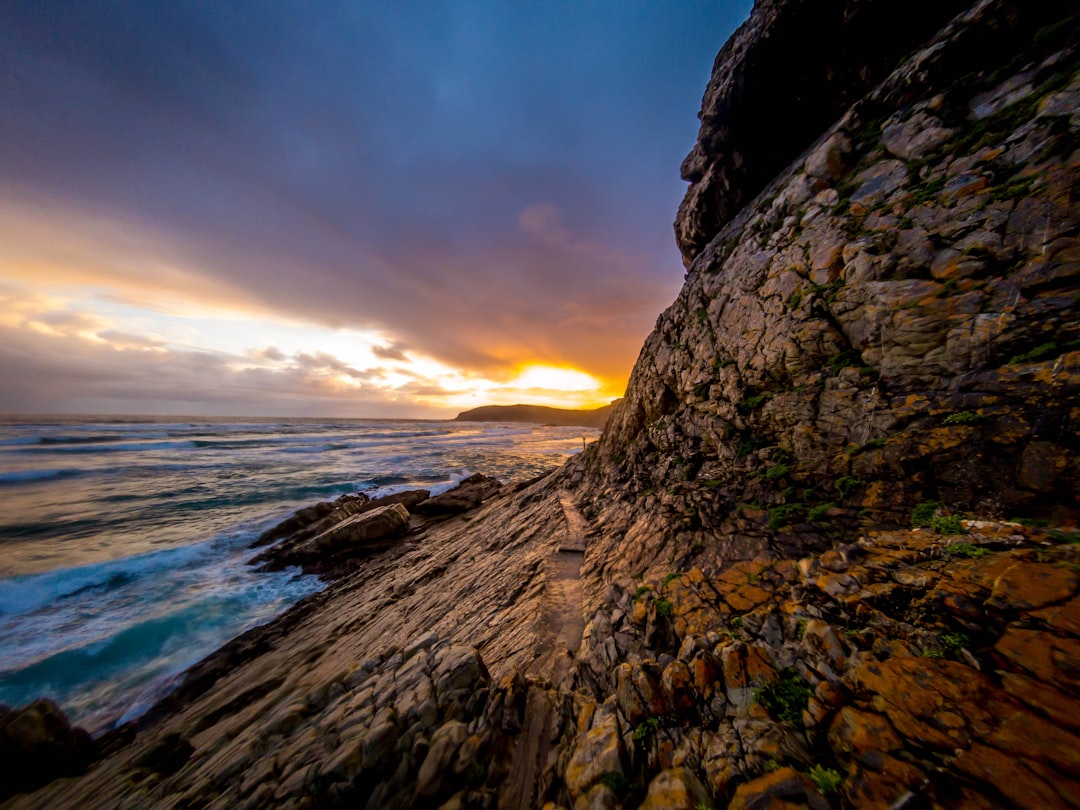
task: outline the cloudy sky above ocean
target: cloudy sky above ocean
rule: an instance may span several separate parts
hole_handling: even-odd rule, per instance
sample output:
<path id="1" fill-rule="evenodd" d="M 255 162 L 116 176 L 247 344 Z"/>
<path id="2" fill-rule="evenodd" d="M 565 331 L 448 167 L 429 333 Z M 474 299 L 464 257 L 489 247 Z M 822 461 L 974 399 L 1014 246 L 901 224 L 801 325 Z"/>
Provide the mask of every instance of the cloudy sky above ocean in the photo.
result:
<path id="1" fill-rule="evenodd" d="M 750 2 L 363 2 L 64 0 L 9 0 L 0 7 L 0 377 L 0 411 L 377 416 L 444 416 L 474 405 L 523 401 L 577 407 L 603 404 L 621 393 L 641 342 L 681 284 L 683 272 L 670 227 L 684 188 L 677 167 L 697 136 L 696 112 L 718 48 L 749 11 Z"/>

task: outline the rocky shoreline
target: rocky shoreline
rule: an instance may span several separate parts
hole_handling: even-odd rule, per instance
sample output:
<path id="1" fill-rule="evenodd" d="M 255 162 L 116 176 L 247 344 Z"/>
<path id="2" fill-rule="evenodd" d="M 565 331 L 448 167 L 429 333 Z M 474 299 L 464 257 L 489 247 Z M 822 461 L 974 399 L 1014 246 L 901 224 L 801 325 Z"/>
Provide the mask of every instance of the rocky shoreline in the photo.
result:
<path id="1" fill-rule="evenodd" d="M 254 555 L 268 568 L 298 564 L 333 581 L 273 622 L 243 635 L 192 669 L 178 689 L 143 719 L 110 736 L 86 772 L 11 798 L 3 807 L 651 808 L 1080 808 L 1080 513 L 1080 195 L 1080 16 L 1053 5 L 994 0 L 939 6 L 940 19 L 901 26 L 913 39 L 892 55 L 869 47 L 809 49 L 800 39 L 808 3 L 762 0 L 719 58 L 702 106 L 702 134 L 684 169 L 694 181 L 675 226 L 689 271 L 680 297 L 660 318 L 600 439 L 555 472 L 512 489 L 477 480 L 471 492 L 376 503 L 358 497 L 303 510 Z M 829 119 L 787 129 L 767 171 L 749 164 L 766 152 L 777 116 L 755 117 L 754 93 L 778 84 L 766 57 L 789 44 L 807 57 L 798 92 L 828 103 Z M 904 11 L 882 0 L 830 3 L 830 44 L 888 29 Z"/>
<path id="2" fill-rule="evenodd" d="M 268 625 L 250 631 L 191 670 L 182 686 L 145 718 L 102 741 L 107 751 L 81 778 L 63 779 L 9 802 L 10 807 L 270 806 L 467 807 L 616 807 L 756 806 L 781 799 L 795 806 L 917 806 L 1022 806 L 1034 794 L 1040 807 L 1071 807 L 1080 789 L 1080 708 L 1074 693 L 1080 663 L 1080 535 L 1003 522 L 956 521 L 931 529 L 869 531 L 853 541 L 795 560 L 759 556 L 708 575 L 699 568 L 607 583 L 574 651 L 559 639 L 551 614 L 552 568 L 545 564 L 581 530 L 560 500 L 585 469 L 582 458 L 551 475 L 365 557 L 365 563 Z"/>

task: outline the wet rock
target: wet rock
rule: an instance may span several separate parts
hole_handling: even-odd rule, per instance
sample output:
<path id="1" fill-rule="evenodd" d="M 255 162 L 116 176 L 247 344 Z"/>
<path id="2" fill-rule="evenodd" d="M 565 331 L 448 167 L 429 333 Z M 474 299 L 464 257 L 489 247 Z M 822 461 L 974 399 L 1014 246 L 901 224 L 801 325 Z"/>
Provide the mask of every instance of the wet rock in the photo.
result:
<path id="1" fill-rule="evenodd" d="M 477 507 L 486 499 L 497 493 L 503 487 L 498 480 L 481 474 L 477 474 L 465 479 L 456 487 L 442 494 L 424 501 L 416 505 L 414 511 L 423 516 L 434 516 L 458 514 Z"/>
<path id="2" fill-rule="evenodd" d="M 52 700 L 42 699 L 15 710 L 0 705 L 0 759 L 3 763 L 0 779 L 0 800 L 13 794 L 35 789 L 58 777 L 74 775 L 83 772 L 96 754 L 96 747 L 89 735 L 81 729 L 70 725 L 63 713 Z"/>

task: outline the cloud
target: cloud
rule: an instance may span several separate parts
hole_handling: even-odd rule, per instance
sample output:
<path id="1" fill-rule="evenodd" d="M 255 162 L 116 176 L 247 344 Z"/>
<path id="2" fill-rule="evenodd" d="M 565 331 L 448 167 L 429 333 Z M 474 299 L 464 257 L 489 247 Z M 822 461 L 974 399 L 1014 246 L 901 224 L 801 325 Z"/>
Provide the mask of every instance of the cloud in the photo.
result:
<path id="1" fill-rule="evenodd" d="M 506 381 L 526 361 L 577 367 L 613 383 L 625 379 L 646 333 L 681 284 L 682 268 L 668 225 L 684 189 L 677 170 L 696 133 L 695 112 L 717 48 L 749 9 L 749 0 L 734 4 L 677 4 L 658 11 L 647 4 L 356 3 L 332 0 L 318 5 L 236 2 L 99 3 L 88 0 L 8 0 L 0 19 L 0 277 L 67 295 L 86 294 L 169 315 L 226 312 L 328 328 L 379 332 L 373 363 L 427 356 L 468 375 Z M 284 350 L 281 357 L 246 357 L 251 368 L 228 381 L 281 381 L 262 362 L 296 366 L 296 372 L 369 381 L 367 367 L 311 367 Z M 123 365 L 106 353 L 83 358 L 103 362 L 102 377 Z M 69 335 L 76 325 L 41 322 L 41 326 Z M 188 379 L 211 400 L 219 394 Z"/>
<path id="2" fill-rule="evenodd" d="M 258 359 L 280 362 L 286 360 L 286 355 L 280 350 L 272 346 L 252 352 L 252 356 Z"/>
<path id="3" fill-rule="evenodd" d="M 407 358 L 404 352 L 406 346 L 397 342 L 387 346 L 373 346 L 372 351 L 375 356 L 384 360 L 392 360 L 405 361 Z"/>

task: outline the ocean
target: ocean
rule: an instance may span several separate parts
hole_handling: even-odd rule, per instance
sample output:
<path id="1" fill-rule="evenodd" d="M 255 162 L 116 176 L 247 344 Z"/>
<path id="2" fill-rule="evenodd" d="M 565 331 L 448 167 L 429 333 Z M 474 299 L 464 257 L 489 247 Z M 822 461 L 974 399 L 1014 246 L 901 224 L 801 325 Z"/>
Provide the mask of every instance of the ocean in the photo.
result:
<path id="1" fill-rule="evenodd" d="M 477 471 L 511 483 L 551 470 L 599 434 L 594 429 L 517 424 L 403 420 L 223 419 L 160 417 L 0 417 L 0 703 L 16 707 L 42 695 L 56 699 L 71 719 L 96 734 L 137 716 L 168 692 L 181 672 L 238 634 L 277 616 L 293 603 L 323 587 L 321 580 L 292 571 L 257 574 L 246 562 L 254 553 L 248 547 L 260 533 L 303 506 L 359 490 L 378 495 L 422 486 L 438 494 Z"/>

